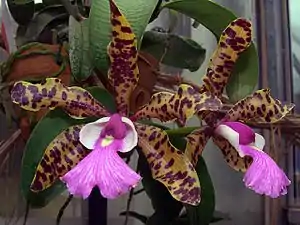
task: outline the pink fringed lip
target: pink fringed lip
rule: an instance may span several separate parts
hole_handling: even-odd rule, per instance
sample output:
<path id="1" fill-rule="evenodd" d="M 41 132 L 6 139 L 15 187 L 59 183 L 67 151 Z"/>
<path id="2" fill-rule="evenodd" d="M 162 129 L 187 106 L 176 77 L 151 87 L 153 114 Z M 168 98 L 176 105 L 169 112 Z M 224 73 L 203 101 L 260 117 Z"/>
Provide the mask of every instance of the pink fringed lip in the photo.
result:
<path id="1" fill-rule="evenodd" d="M 98 146 L 75 167 L 62 177 L 61 180 L 66 183 L 66 185 L 70 193 L 76 196 L 80 196 L 85 199 L 89 196 L 93 188 L 97 186 L 100 190 L 103 197 L 113 199 L 128 192 L 131 188 L 136 186 L 141 179 L 140 175 L 138 174 L 129 167 L 117 153 L 122 147 L 122 140 L 114 140 L 111 144 L 105 147 Z"/>
<path id="2" fill-rule="evenodd" d="M 240 148 L 244 154 L 252 157 L 253 161 L 251 165 L 246 172 L 243 180 L 246 186 L 254 191 L 259 194 L 263 194 L 273 198 L 276 198 L 287 193 L 287 188 L 291 183 L 290 181 L 282 169 L 278 167 L 274 160 L 268 155 L 262 151 L 253 147 L 241 145 Z"/>

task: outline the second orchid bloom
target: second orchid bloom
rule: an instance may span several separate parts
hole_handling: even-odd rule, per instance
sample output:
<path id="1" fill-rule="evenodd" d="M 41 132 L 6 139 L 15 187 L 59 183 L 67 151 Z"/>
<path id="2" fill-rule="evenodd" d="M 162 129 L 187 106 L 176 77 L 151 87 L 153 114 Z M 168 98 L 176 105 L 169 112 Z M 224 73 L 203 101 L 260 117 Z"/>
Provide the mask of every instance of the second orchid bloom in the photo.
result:
<path id="1" fill-rule="evenodd" d="M 258 122 L 273 123 L 277 122 L 287 115 L 294 108 L 293 104 L 284 105 L 278 100 L 271 97 L 269 88 L 257 91 L 236 103 L 226 114 L 220 112 L 202 111 L 198 113 L 199 118 L 208 125 L 196 130 L 187 136 L 187 148 L 186 153 L 191 162 L 195 165 L 205 146 L 208 140 L 212 137 L 214 142 L 221 150 L 227 163 L 234 169 L 240 171 L 245 172 L 244 181 L 246 186 L 259 194 L 263 194 L 275 198 L 287 193 L 287 186 L 290 185 L 290 181 L 282 170 L 278 166 L 271 157 L 264 152 L 265 141 L 263 137 L 255 132 L 244 123 L 251 122 Z M 205 93 L 209 92 L 215 96 L 221 98 L 225 87 L 233 70 L 235 62 L 240 54 L 250 46 L 252 31 L 250 22 L 243 18 L 239 18 L 230 23 L 227 28 L 223 31 L 219 41 L 218 47 L 210 61 L 206 74 L 203 79 L 203 84 L 199 93 Z"/>
<path id="2" fill-rule="evenodd" d="M 283 106 L 279 101 L 272 98 L 267 90 L 258 91 L 254 95 L 240 101 L 224 116 L 220 116 L 219 110 L 222 104 L 220 98 L 229 77 L 235 61 L 240 53 L 248 47 L 251 41 L 251 24 L 243 19 L 238 19 L 230 24 L 223 33 L 216 51 L 207 71 L 201 91 L 197 92 L 193 87 L 185 84 L 180 85 L 176 93 L 161 92 L 153 95 L 149 103 L 142 107 L 134 115 L 130 115 L 129 101 L 131 93 L 135 88 L 139 79 L 137 40 L 128 22 L 116 6 L 113 0 L 110 0 L 112 32 L 112 39 L 108 49 L 108 53 L 111 63 L 107 78 L 114 89 L 117 112 L 110 112 L 85 89 L 78 87 L 66 87 L 59 79 L 49 78 L 43 83 L 37 84 L 21 81 L 16 83 L 11 92 L 12 101 L 24 109 L 32 111 L 37 111 L 44 108 L 53 109 L 60 107 L 72 117 L 77 119 L 90 118 L 98 118 L 91 123 L 74 125 L 60 133 L 47 147 L 41 160 L 37 165 L 36 172 L 31 184 L 31 191 L 38 192 L 44 190 L 52 185 L 59 179 L 63 181 L 71 194 L 85 198 L 89 196 L 93 188 L 97 186 L 105 198 L 115 198 L 127 192 L 138 184 L 142 177 L 128 166 L 118 154 L 118 152 L 128 152 L 139 146 L 146 158 L 151 169 L 153 178 L 164 184 L 172 196 L 177 200 L 187 204 L 196 205 L 200 203 L 201 193 L 199 178 L 194 168 L 203 150 L 208 139 L 212 136 L 214 141 L 221 149 L 228 163 L 235 169 L 247 172 L 244 178 L 245 185 L 259 193 L 275 197 L 286 193 L 286 187 L 290 182 L 283 172 L 270 157 L 263 152 L 264 138 L 242 123 L 248 120 L 255 120 L 259 119 L 269 122 L 275 122 L 282 118 L 291 110 L 293 106 Z M 158 127 L 142 124 L 137 121 L 143 119 L 156 118 L 163 122 L 176 121 L 182 125 L 195 113 L 209 125 L 196 130 L 186 137 L 187 141 L 186 151 L 182 152 L 174 147 L 170 142 L 166 132 Z"/>

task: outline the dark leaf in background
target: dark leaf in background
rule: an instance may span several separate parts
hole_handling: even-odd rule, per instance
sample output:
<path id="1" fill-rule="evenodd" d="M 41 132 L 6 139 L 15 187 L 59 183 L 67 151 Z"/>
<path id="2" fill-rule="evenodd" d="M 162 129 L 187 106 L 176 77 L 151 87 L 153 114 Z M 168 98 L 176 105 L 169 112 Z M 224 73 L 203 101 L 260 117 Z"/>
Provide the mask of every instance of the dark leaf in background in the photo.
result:
<path id="1" fill-rule="evenodd" d="M 156 31 L 145 31 L 142 42 L 141 50 L 153 55 L 156 59 L 160 60 L 164 54 L 162 62 L 164 64 L 178 68 L 188 69 L 193 72 L 198 70 L 202 64 L 205 58 L 206 50 L 201 47 L 198 43 L 191 39 L 183 37 L 173 34 L 164 33 Z"/>
<path id="2" fill-rule="evenodd" d="M 80 22 L 76 21 L 73 17 L 69 17 L 69 34 L 68 32 L 69 39 L 69 55 L 70 63 L 72 71 L 72 74 L 77 81 L 81 81 L 87 79 L 92 75 L 93 67 L 90 56 L 90 48 L 88 39 L 89 35 L 89 19 L 86 19 Z"/>
<path id="3" fill-rule="evenodd" d="M 8 0 L 7 2 L 9 10 L 13 18 L 19 25 L 23 25 L 24 26 L 28 24 L 31 20 L 34 14 L 35 10 L 35 5 L 34 1 L 29 1 L 23 4 L 16 4 L 16 2 L 12 0 Z"/>
<path id="4" fill-rule="evenodd" d="M 48 39 L 52 39 L 51 30 L 61 24 L 65 26 L 68 26 L 69 15 L 65 9 L 63 5 L 51 5 L 53 6 L 48 6 L 36 13 L 30 22 L 27 26 L 22 26 L 18 28 L 17 35 L 17 45 L 19 46 L 24 44 L 28 42 L 37 41 L 44 43 L 49 43 Z M 46 37 L 41 37 L 43 32 L 46 32 Z"/>

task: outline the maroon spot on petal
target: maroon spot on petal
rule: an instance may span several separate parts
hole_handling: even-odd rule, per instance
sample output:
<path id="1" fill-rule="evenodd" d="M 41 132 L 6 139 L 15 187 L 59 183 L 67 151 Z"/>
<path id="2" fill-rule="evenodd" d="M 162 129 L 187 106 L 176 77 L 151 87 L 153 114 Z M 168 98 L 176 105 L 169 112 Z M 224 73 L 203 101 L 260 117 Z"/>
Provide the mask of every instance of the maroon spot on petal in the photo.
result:
<path id="1" fill-rule="evenodd" d="M 112 36 L 117 37 L 119 34 L 117 31 L 112 31 Z M 111 44 L 112 48 L 113 46 L 112 47 L 113 41 Z"/>
<path id="2" fill-rule="evenodd" d="M 171 165 L 172 167 L 175 161 L 172 157 L 169 162 L 166 164 L 165 169 L 167 169 L 171 167 Z"/>
<path id="3" fill-rule="evenodd" d="M 236 33 L 232 28 L 228 27 L 225 31 L 225 32 L 230 38 L 234 38 L 236 35 Z"/>
<path id="4" fill-rule="evenodd" d="M 121 29 L 122 32 L 125 33 L 132 33 L 131 28 L 129 27 L 122 26 Z"/>
<path id="5" fill-rule="evenodd" d="M 112 26 L 116 26 L 121 25 L 121 22 L 118 20 L 114 18 L 112 18 L 111 21 Z"/>
<path id="6" fill-rule="evenodd" d="M 21 105 L 28 105 L 29 103 L 28 97 L 24 96 L 25 97 L 22 97 L 21 101 Z"/>
<path id="7" fill-rule="evenodd" d="M 43 88 L 42 91 L 42 95 L 43 97 L 47 97 L 48 92 L 46 88 Z"/>
<path id="8" fill-rule="evenodd" d="M 30 85 L 26 88 L 33 94 L 34 94 L 38 92 L 38 88 L 37 87 L 33 85 Z"/>
<path id="9" fill-rule="evenodd" d="M 116 5 L 115 5 L 113 1 L 110 0 L 109 2 L 110 4 L 110 9 L 111 11 L 114 16 L 121 16 L 121 14 L 119 10 Z"/>
<path id="10" fill-rule="evenodd" d="M 62 94 L 61 98 L 62 96 L 62 100 L 65 100 L 63 101 L 67 100 L 67 94 L 64 90 L 62 93 Z"/>

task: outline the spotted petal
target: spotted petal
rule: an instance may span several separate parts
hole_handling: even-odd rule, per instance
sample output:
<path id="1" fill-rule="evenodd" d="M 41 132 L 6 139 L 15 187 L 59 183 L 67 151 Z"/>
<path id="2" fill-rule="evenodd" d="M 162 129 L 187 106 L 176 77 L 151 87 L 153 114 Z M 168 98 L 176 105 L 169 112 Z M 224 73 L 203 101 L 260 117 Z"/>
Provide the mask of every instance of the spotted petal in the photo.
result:
<path id="1" fill-rule="evenodd" d="M 181 84 L 176 94 L 166 93 L 168 92 L 162 92 L 154 94 L 147 105 L 144 106 L 134 115 L 135 119 L 152 118 L 156 118 L 164 122 L 176 120 L 181 124 L 184 125 L 189 118 L 193 116 L 196 112 L 204 110 L 216 111 L 220 108 L 222 104 L 220 100 L 208 93 L 199 94 L 191 85 Z"/>
<path id="2" fill-rule="evenodd" d="M 84 89 L 80 87 L 68 87 L 63 84 L 60 79 L 52 78 L 47 78 L 45 83 L 35 84 L 28 82 L 22 81 L 15 83 L 11 91 L 11 97 L 13 102 L 17 104 L 21 107 L 26 110 L 33 111 L 38 111 L 45 108 L 52 110 L 57 107 L 61 107 L 71 116 L 75 118 L 84 118 L 90 116 L 105 116 L 109 114 L 102 104 L 95 99 L 93 97 L 89 92 Z"/>
<path id="3" fill-rule="evenodd" d="M 233 70 L 235 64 L 240 54 L 248 48 L 251 42 L 252 31 L 251 22 L 243 18 L 239 18 L 229 24 L 227 28 L 223 31 L 219 41 L 218 46 L 211 59 L 206 74 L 203 79 L 203 85 L 201 88 L 201 93 L 209 91 L 219 97 L 222 94 L 225 87 Z"/>
<path id="4" fill-rule="evenodd" d="M 156 127 L 146 125 L 136 124 L 137 131 L 139 136 L 139 140 L 138 144 L 141 148 L 150 166 L 153 178 L 165 185 L 173 197 L 177 200 L 187 204 L 196 205 L 200 204 L 200 185 L 198 176 L 194 168 L 182 151 L 175 148 L 169 141 L 167 134 L 162 130 Z"/>
<path id="5" fill-rule="evenodd" d="M 206 126 L 193 131 L 193 132 L 186 136 L 187 143 L 185 153 L 187 157 L 194 167 L 196 166 L 200 156 L 201 156 L 204 149 L 206 145 L 212 134 L 212 130 L 210 127 Z"/>
<path id="6" fill-rule="evenodd" d="M 37 167 L 35 175 L 31 184 L 31 190 L 35 192 L 41 191 L 51 186 L 57 179 L 61 177 L 77 165 L 80 160 L 87 156 L 90 151 L 86 149 L 82 145 L 79 140 L 79 133 L 83 125 L 76 125 L 69 128 L 61 133 L 50 143 Z"/>
<path id="7" fill-rule="evenodd" d="M 274 123 L 278 121 L 288 114 L 293 108 L 295 104 L 290 104 L 284 105 L 278 100 L 273 98 L 270 93 L 270 89 L 264 89 L 254 92 L 252 95 L 245 98 L 236 103 L 227 113 L 223 121 L 239 121 L 237 120 L 250 121 Z"/>
<path id="8" fill-rule="evenodd" d="M 213 142 L 219 147 L 223 154 L 224 158 L 229 166 L 235 170 L 238 171 L 246 172 L 246 170 L 250 167 L 252 160 L 252 158 L 248 156 L 240 157 L 236 149 L 224 138 L 220 136 L 214 136 L 213 138 Z"/>
<path id="9" fill-rule="evenodd" d="M 223 31 L 221 36 L 216 50 L 210 60 L 210 63 L 207 69 L 206 74 L 202 79 L 203 83 L 199 93 L 210 92 L 218 97 L 220 97 L 223 93 L 224 89 L 227 84 L 234 67 L 235 63 L 238 59 L 239 55 L 249 47 L 251 43 L 252 27 L 250 21 L 243 18 L 239 18 L 229 24 L 227 28 Z M 202 111 L 198 113 L 199 118 L 203 120 L 208 124 L 212 126 L 217 122 L 218 114 L 207 111 Z"/>
<path id="10" fill-rule="evenodd" d="M 128 21 L 115 4 L 113 0 L 110 0 L 111 19 L 112 29 L 112 40 L 108 47 L 108 52 L 111 63 L 108 75 L 109 80 L 115 92 L 117 106 L 118 110 L 121 115 L 127 116 L 129 112 L 129 104 L 130 96 L 137 84 L 139 77 L 139 70 L 137 66 L 138 53 L 137 50 L 137 40 L 135 35 L 132 30 Z"/>

